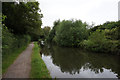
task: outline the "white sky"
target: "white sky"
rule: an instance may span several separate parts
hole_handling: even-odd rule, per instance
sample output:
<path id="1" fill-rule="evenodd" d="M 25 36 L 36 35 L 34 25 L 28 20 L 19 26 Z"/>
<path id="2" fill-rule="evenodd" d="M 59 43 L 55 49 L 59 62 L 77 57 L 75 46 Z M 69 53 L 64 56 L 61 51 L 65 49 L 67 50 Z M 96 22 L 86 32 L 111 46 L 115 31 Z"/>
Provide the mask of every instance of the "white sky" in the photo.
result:
<path id="1" fill-rule="evenodd" d="M 94 22 L 96 26 L 97 25 L 102 24 L 107 21 L 117 21 L 118 19 L 118 1 L 120 1 L 120 0 L 37 0 L 40 4 L 40 8 L 44 17 L 42 19 L 43 24 L 42 27 L 44 26 L 48 26 L 52 27 L 53 26 L 53 22 L 56 20 L 61 19 L 59 20 L 67 19 L 65 20 L 72 19 L 79 19 L 85 22 L 85 21 L 90 24 L 93 22 Z"/>

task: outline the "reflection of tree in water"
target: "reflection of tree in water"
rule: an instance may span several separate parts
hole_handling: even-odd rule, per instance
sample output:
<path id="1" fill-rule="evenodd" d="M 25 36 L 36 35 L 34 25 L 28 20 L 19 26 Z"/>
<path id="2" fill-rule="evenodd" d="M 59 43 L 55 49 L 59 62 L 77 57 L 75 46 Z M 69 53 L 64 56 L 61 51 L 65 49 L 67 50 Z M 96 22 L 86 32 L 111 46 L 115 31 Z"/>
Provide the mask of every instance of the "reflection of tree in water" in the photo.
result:
<path id="1" fill-rule="evenodd" d="M 43 46 L 40 52 L 40 53 L 45 55 L 46 56 L 52 55 L 51 54 L 51 49 L 49 49 L 49 46 L 51 45 L 45 45 L 44 48 Z M 54 52 L 52 49 L 52 54 Z"/>
<path id="2" fill-rule="evenodd" d="M 88 69 L 96 73 L 96 74 L 104 72 L 103 68 L 107 69 L 111 69 L 111 71 L 117 73 L 118 75 L 116 76 L 120 75 L 120 71 L 119 58 L 118 56 L 109 55 L 105 54 L 99 54 L 91 53 L 83 52 L 82 50 L 75 48 L 64 48 L 56 46 L 51 46 L 51 48 L 50 49 L 46 49 L 45 47 L 44 51 L 45 55 L 51 55 L 52 57 L 53 63 L 61 68 L 61 71 L 64 72 L 72 74 L 74 74 L 79 73 L 77 74 L 81 73 L 79 72 L 82 67 L 84 71 L 85 70 L 89 70 Z"/>
<path id="3" fill-rule="evenodd" d="M 103 71 L 104 73 L 103 68 L 99 68 L 99 69 L 92 66 L 93 65 L 89 63 L 85 63 L 87 64 L 83 65 L 83 71 L 91 69 L 90 70 L 93 72 L 95 72 L 95 74 L 102 73 Z"/>

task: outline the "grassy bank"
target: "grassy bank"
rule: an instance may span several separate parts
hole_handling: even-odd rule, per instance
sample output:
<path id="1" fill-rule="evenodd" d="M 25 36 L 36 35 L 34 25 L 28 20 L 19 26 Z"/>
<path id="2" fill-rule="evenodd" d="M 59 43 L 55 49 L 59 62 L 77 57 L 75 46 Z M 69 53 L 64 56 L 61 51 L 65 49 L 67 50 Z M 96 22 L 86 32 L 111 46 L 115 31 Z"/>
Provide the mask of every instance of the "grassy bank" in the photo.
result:
<path id="1" fill-rule="evenodd" d="M 27 46 L 24 46 L 20 48 L 13 52 L 14 53 L 2 55 L 2 74 L 4 74 L 7 70 L 7 68 L 11 65 L 21 52 L 25 50 Z"/>
<path id="2" fill-rule="evenodd" d="M 36 41 L 34 44 L 34 46 L 32 55 L 31 59 L 32 57 L 31 66 L 32 67 L 30 77 L 33 78 L 51 78 L 51 77 L 47 68 L 45 64 L 40 55 L 40 49 Z"/>

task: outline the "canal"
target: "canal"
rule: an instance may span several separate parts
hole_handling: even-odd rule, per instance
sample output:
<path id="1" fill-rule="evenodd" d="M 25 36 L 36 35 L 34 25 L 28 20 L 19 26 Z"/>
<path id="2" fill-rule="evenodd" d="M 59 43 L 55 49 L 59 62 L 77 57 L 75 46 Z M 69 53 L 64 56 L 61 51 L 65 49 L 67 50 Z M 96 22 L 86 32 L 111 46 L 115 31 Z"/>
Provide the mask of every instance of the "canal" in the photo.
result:
<path id="1" fill-rule="evenodd" d="M 40 54 L 41 54 L 42 58 L 44 61 L 47 67 L 50 72 L 50 74 L 52 77 L 53 78 L 120 78 L 120 56 L 118 56 L 107 54 L 99 53 L 95 53 L 84 51 L 79 48 L 73 48 L 61 47 L 54 45 L 47 45 L 43 47 Z"/>

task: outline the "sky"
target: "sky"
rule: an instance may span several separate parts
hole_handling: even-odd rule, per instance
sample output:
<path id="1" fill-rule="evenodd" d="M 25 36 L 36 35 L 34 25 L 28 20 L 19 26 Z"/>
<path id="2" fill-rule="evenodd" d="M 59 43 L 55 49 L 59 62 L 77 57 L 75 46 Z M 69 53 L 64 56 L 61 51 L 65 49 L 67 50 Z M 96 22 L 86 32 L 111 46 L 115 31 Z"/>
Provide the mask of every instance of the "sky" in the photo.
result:
<path id="1" fill-rule="evenodd" d="M 96 25 L 102 24 L 106 22 L 107 21 L 117 21 L 118 19 L 118 3 L 120 0 L 37 0 L 40 4 L 39 6 L 44 17 L 42 19 L 42 23 L 43 21 L 42 27 L 47 26 L 53 27 L 51 26 L 53 26 L 53 22 L 56 20 L 61 19 L 59 20 L 79 19 L 83 21 L 84 22 L 86 22 L 91 25 L 93 22 Z"/>

